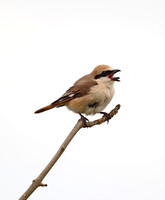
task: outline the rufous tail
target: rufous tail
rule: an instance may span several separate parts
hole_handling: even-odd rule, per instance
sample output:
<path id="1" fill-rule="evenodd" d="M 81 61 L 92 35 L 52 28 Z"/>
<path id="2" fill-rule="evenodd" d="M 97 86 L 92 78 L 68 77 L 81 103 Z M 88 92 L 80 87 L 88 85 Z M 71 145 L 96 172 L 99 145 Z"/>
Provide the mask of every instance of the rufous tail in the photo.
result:
<path id="1" fill-rule="evenodd" d="M 46 111 L 55 107 L 57 106 L 55 105 L 50 104 L 50 105 L 44 107 L 35 111 L 34 113 L 40 113 Z"/>
<path id="2" fill-rule="evenodd" d="M 51 109 L 55 107 L 60 107 L 65 105 L 66 101 L 61 101 L 61 98 L 55 101 L 49 105 L 35 111 L 34 113 L 40 113 Z"/>

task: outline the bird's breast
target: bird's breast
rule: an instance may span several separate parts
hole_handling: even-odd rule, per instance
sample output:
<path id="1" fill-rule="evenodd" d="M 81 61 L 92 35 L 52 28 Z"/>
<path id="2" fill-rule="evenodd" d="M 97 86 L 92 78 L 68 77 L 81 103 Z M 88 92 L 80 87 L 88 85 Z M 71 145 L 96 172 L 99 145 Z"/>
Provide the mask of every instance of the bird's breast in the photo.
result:
<path id="1" fill-rule="evenodd" d="M 108 105 L 112 98 L 114 94 L 114 88 L 108 88 L 103 85 L 103 84 L 99 84 L 91 88 L 90 92 L 88 94 L 78 98 L 76 98 L 67 103 L 67 105 L 66 106 L 71 110 L 77 113 L 83 113 L 87 115 L 93 115 L 100 112 Z"/>

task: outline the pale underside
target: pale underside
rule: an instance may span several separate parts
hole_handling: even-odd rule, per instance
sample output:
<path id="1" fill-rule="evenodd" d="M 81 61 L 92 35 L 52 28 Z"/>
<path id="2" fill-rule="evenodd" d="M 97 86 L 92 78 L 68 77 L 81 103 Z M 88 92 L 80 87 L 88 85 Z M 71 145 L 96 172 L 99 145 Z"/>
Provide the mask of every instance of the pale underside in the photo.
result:
<path id="1" fill-rule="evenodd" d="M 108 105 L 112 98 L 114 94 L 114 87 L 108 88 L 104 85 L 100 83 L 99 84 L 99 88 L 98 85 L 92 87 L 90 92 L 86 95 L 82 97 L 80 97 L 73 99 L 65 104 L 68 108 L 74 112 L 78 113 L 82 113 L 88 115 L 93 115 L 102 111 Z M 92 92 L 92 96 L 91 94 Z"/>

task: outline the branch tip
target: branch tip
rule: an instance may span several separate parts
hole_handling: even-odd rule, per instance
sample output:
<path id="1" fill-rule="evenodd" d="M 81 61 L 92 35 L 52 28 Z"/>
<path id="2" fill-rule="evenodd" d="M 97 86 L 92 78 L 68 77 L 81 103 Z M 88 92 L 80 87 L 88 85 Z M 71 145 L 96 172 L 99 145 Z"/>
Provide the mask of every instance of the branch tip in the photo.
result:
<path id="1" fill-rule="evenodd" d="M 120 108 L 121 107 L 119 103 L 117 106 L 116 104 L 116 107 L 112 110 L 111 111 L 108 115 L 109 115 L 108 119 L 104 116 L 101 118 L 91 122 L 87 122 L 87 127 L 91 127 L 95 125 L 99 125 L 103 123 L 108 120 L 109 120 L 115 115 L 119 112 L 118 111 Z"/>
<path id="2" fill-rule="evenodd" d="M 39 187 L 40 186 L 45 187 L 48 185 L 46 184 L 40 183 Z"/>

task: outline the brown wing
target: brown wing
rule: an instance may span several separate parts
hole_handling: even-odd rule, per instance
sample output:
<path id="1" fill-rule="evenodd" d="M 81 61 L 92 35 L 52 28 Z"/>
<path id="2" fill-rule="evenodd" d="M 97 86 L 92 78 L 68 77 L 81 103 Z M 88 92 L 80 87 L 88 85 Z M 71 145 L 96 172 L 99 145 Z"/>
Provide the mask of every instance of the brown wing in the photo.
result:
<path id="1" fill-rule="evenodd" d="M 84 77 L 80 79 L 71 87 L 58 99 L 49 105 L 40 109 L 34 112 L 37 113 L 43 112 L 50 109 L 51 109 L 55 107 L 60 107 L 65 105 L 65 104 L 73 99 L 86 95 L 90 90 L 91 87 L 97 85 L 97 82 L 93 80 L 88 80 L 88 76 Z M 82 79 L 85 78 L 85 80 Z"/>
<path id="2" fill-rule="evenodd" d="M 82 78 L 78 80 L 75 84 L 71 87 L 58 99 L 51 104 L 52 105 L 58 105 L 55 107 L 59 107 L 65 105 L 65 103 L 69 102 L 71 100 L 85 95 L 88 94 L 89 91 L 91 87 L 97 85 L 97 82 L 92 80 L 89 81 L 88 79 L 84 77 L 83 78 L 85 78 L 85 81 L 82 81 Z M 59 105 L 56 104 L 58 103 Z"/>

